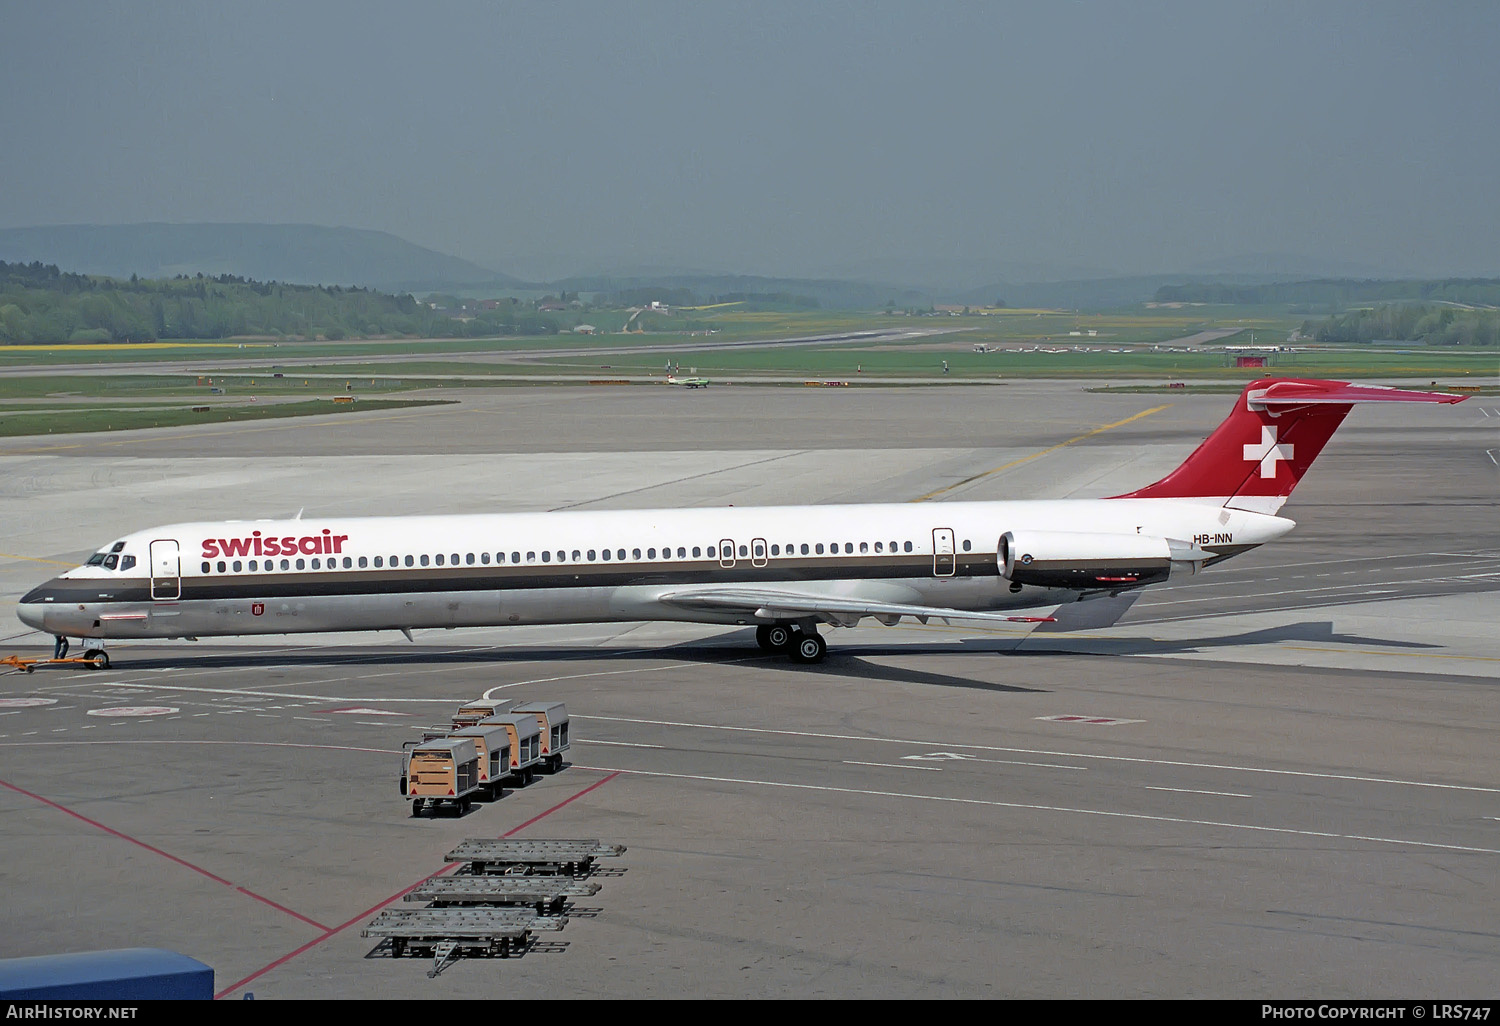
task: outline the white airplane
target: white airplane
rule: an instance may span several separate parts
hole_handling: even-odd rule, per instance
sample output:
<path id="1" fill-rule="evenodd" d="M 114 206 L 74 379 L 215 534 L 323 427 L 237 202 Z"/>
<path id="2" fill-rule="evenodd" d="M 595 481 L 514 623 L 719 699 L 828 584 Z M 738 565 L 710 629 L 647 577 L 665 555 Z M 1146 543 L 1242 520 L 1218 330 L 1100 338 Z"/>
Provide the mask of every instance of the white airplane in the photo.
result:
<path id="1" fill-rule="evenodd" d="M 1354 403 L 1459 402 L 1464 396 L 1320 380 L 1262 379 L 1247 386 L 1222 424 L 1175 471 L 1145 488 L 1106 499 L 714 508 L 182 523 L 132 532 L 20 599 L 21 621 L 58 638 L 99 639 L 84 655 L 98 669 L 108 665 L 105 640 L 381 630 L 476 626 L 656 621 L 755 626 L 758 644 L 810 663 L 825 657 L 819 625 L 852 626 L 869 617 L 889 626 L 902 620 L 1045 622 L 1044 630 L 1100 626 L 1115 622 L 1145 586 L 1187 574 L 1283 536 L 1296 524 L 1276 515 Z"/>

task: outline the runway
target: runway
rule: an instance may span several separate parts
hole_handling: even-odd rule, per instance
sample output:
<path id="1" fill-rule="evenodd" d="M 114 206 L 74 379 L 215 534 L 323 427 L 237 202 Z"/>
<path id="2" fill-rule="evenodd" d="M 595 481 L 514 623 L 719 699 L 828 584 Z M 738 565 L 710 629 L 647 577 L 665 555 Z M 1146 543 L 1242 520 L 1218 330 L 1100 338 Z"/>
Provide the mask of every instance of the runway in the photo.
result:
<path id="1" fill-rule="evenodd" d="M 1500 947 L 1494 886 L 1500 866 L 1500 754 L 1496 748 L 1500 555 L 1494 425 L 1472 402 L 1439 409 L 1355 410 L 1284 511 L 1300 525 L 1286 540 L 1146 594 L 1121 626 L 1079 635 L 916 625 L 829 631 L 830 658 L 813 669 L 759 653 L 747 631 L 666 624 L 425 632 L 412 645 L 395 635 L 111 646 L 112 670 L 0 677 L 0 842 L 9 911 L 0 957 L 140 944 L 180 950 L 213 965 L 221 996 L 292 997 L 1401 997 L 1488 993 Z M 1173 468 L 1224 417 L 1230 396 L 1093 395 L 1072 384 L 855 390 L 522 389 L 464 396 L 459 406 L 301 422 L 0 441 L 8 493 L 0 498 L 0 613 L 20 635 L 13 604 L 23 590 L 123 531 L 184 518 L 313 514 L 1110 495 Z M 393 959 L 359 928 L 430 873 L 460 839 L 503 836 L 595 838 L 628 846 L 621 867 L 544 947 L 512 960 L 463 960 L 429 980 L 430 959 Z M 411 820 L 395 786 L 401 742 L 479 694 L 567 701 L 576 738 L 567 769 L 458 818 Z"/>

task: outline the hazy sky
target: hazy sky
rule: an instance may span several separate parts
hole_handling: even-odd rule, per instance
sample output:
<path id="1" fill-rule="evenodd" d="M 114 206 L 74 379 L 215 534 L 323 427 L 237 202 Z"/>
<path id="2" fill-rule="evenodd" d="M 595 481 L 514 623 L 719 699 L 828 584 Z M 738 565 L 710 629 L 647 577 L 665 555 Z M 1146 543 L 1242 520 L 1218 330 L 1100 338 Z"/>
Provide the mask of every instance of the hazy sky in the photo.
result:
<path id="1" fill-rule="evenodd" d="M 531 274 L 655 265 L 754 273 L 835 274 L 960 261 L 1150 272 L 1176 270 L 1249 254 L 1285 254 L 1394 272 L 1500 275 L 1500 4 L 1490 2 L 956 3 L 801 2 L 289 3 L 0 1 L 0 226 L 149 221 L 303 222 L 378 229 L 509 272 Z"/>

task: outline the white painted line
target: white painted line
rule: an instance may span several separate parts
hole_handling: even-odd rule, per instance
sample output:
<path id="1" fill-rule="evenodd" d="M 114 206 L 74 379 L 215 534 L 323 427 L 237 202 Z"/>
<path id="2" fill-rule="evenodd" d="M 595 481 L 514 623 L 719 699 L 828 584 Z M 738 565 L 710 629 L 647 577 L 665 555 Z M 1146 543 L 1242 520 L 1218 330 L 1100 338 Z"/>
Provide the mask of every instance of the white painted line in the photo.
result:
<path id="1" fill-rule="evenodd" d="M 934 772 L 943 772 L 941 767 L 920 766 L 908 764 L 898 764 L 849 760 L 843 760 L 844 764 L 851 765 L 906 769 Z"/>
<path id="2" fill-rule="evenodd" d="M 756 787 L 783 788 L 955 804 L 1090 816 L 1254 832 L 1258 833 L 1411 846 L 1428 849 L 1500 855 L 1500 849 L 1494 849 L 1405 839 L 1308 830 L 1094 809 L 1063 807 L 983 799 L 892 792 L 754 779 L 731 778 L 607 767 L 578 767 L 597 772 L 614 772 L 637 776 L 697 780 L 713 783 L 730 783 Z"/>
<path id="3" fill-rule="evenodd" d="M 666 746 L 641 743 L 635 743 L 615 741 L 610 741 L 594 739 L 573 739 L 571 743 L 574 745 L 585 744 L 593 744 L 626 747 L 650 749 L 664 749 Z"/>
<path id="4" fill-rule="evenodd" d="M 294 716 L 293 719 L 296 720 L 306 721 L 322 723 L 329 723 L 334 722 L 324 718 L 300 716 Z"/>
<path id="5" fill-rule="evenodd" d="M 1180 793 L 1203 794 L 1207 795 L 1248 798 L 1253 796 L 1247 794 L 1213 791 L 1192 789 L 1163 787 L 1146 785 L 1146 789 L 1161 791 Z"/>
<path id="6" fill-rule="evenodd" d="M 351 701 L 390 703 L 401 702 L 434 704 L 438 703 L 446 705 L 463 701 L 455 698 L 397 698 L 362 696 L 357 698 L 323 695 L 302 695 L 288 696 L 279 692 L 256 691 L 226 688 L 169 685 L 156 682 L 149 684 L 134 684 L 118 681 L 116 686 L 140 690 L 145 688 L 178 692 L 189 692 L 219 695 L 225 697 L 209 700 L 217 702 L 232 702 L 242 698 L 275 697 L 279 698 L 294 697 L 321 703 Z"/>
<path id="7" fill-rule="evenodd" d="M 345 745 L 300 743 L 244 740 L 202 740 L 165 739 L 161 740 L 108 740 L 85 742 L 61 741 L 11 742 L 0 747 L 23 748 L 62 745 L 85 745 L 98 746 L 121 745 L 173 745 L 192 746 L 196 745 L 211 746 L 221 745 L 328 750 L 393 755 L 401 754 L 400 751 Z"/>
<path id="8" fill-rule="evenodd" d="M 490 700 L 497 691 L 519 686 L 605 676 L 687 669 L 697 664 L 686 662 L 681 662 L 654 666 L 568 675 L 513 682 L 493 687 L 485 691 L 481 698 Z M 742 659 L 730 660 L 714 665 L 730 665 L 764 659 L 764 654 Z"/>
<path id="9" fill-rule="evenodd" d="M 993 746 L 914 739 L 884 738 L 764 728 L 577 714 L 571 714 L 572 719 L 718 730 L 834 740 L 855 741 L 885 745 L 904 744 L 935 748 L 942 745 L 952 748 L 1039 756 L 1062 757 L 1135 764 L 1218 770 L 1317 779 L 1324 779 L 1500 794 L 1500 787 L 1488 787 L 1347 774 L 1337 774 L 1225 764 L 1201 763 L 1133 757 Z"/>

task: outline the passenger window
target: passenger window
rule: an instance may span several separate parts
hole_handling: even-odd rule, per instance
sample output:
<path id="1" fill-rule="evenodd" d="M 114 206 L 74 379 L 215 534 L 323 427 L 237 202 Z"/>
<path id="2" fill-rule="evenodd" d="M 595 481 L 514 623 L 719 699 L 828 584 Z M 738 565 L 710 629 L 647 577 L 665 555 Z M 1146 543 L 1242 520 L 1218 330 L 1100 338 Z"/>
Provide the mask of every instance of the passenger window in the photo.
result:
<path id="1" fill-rule="evenodd" d="M 597 556 L 597 551 L 592 549 L 587 551 L 587 557 L 588 561 L 592 562 L 596 560 Z"/>
<path id="2" fill-rule="evenodd" d="M 290 569 L 290 561 L 285 558 L 280 561 L 280 569 L 284 571 Z"/>
<path id="3" fill-rule="evenodd" d="M 632 558 L 637 560 L 641 559 L 642 555 L 641 551 L 638 547 L 632 550 Z"/>
<path id="4" fill-rule="evenodd" d="M 541 558 L 542 562 L 546 563 L 551 561 L 551 551 L 544 550 L 541 554 Z"/>
<path id="5" fill-rule="evenodd" d="M 738 553 L 740 557 L 746 557 L 748 554 L 748 548 L 745 544 L 738 545 Z"/>
<path id="6" fill-rule="evenodd" d="M 711 558 L 714 558 L 716 555 L 716 548 L 713 546 L 708 546 L 706 549 L 706 555 Z"/>
<path id="7" fill-rule="evenodd" d="M 883 543 L 878 541 L 874 545 L 874 551 L 877 553 L 881 553 L 883 550 Z"/>
<path id="8" fill-rule="evenodd" d="M 238 560 L 235 560 L 232 565 L 234 572 L 238 573 L 242 571 L 242 562 Z"/>
<path id="9" fill-rule="evenodd" d="M 702 554 L 701 547 L 695 545 L 692 549 L 692 556 L 695 558 L 700 558 Z"/>
<path id="10" fill-rule="evenodd" d="M 358 558 L 358 567 L 362 569 L 367 567 L 367 557 L 362 556 Z"/>
<path id="11" fill-rule="evenodd" d="M 435 560 L 436 565 L 440 566 L 444 565 L 444 555 L 440 553 L 436 555 Z"/>
<path id="12" fill-rule="evenodd" d="M 311 561 L 311 569 L 320 569 L 321 567 L 320 558 L 313 558 Z"/>
<path id="13" fill-rule="evenodd" d="M 904 544 L 904 552 L 911 552 L 913 549 L 913 545 L 911 541 L 906 541 Z"/>
<path id="14" fill-rule="evenodd" d="M 456 566 L 460 565 L 460 555 L 456 553 L 453 553 L 450 558 L 450 565 Z"/>
<path id="15" fill-rule="evenodd" d="M 647 559 L 656 559 L 656 550 L 654 547 L 647 550 Z"/>
<path id="16" fill-rule="evenodd" d="M 480 553 L 480 559 L 481 563 L 486 565 L 490 564 L 491 560 L 490 554 L 488 552 Z"/>
<path id="17" fill-rule="evenodd" d="M 611 558 L 611 550 L 605 549 L 602 552 L 602 557 L 604 561 L 609 561 Z"/>
<path id="18" fill-rule="evenodd" d="M 248 564 L 248 569 L 253 572 L 258 569 L 258 564 L 256 560 L 251 560 Z M 123 569 L 123 562 L 122 567 Z"/>
<path id="19" fill-rule="evenodd" d="M 802 543 L 800 546 L 800 553 L 804 555 L 809 554 L 809 547 L 807 543 Z M 821 551 L 821 545 L 818 550 Z"/>
<path id="20" fill-rule="evenodd" d="M 971 551 L 971 540 L 965 539 L 962 544 L 963 551 Z"/>
<path id="21" fill-rule="evenodd" d="M 218 561 L 216 564 L 216 571 L 220 573 L 225 573 L 227 568 L 225 561 Z"/>
<path id="22" fill-rule="evenodd" d="M 562 550 L 559 550 L 556 555 L 557 555 L 557 561 L 562 562 L 566 561 L 566 552 Z"/>
<path id="23" fill-rule="evenodd" d="M 780 554 L 780 548 L 779 544 L 771 544 L 771 555 L 775 556 Z"/>
<path id="24" fill-rule="evenodd" d="M 419 557 L 419 564 L 424 567 L 428 566 L 430 562 L 430 558 L 428 554 L 421 554 Z"/>
<path id="25" fill-rule="evenodd" d="M 868 543 L 862 541 L 859 545 L 859 550 L 861 554 L 868 553 L 869 549 Z"/>
<path id="26" fill-rule="evenodd" d="M 342 564 L 345 569 L 348 569 L 352 567 L 352 561 L 350 557 L 346 556 L 342 560 Z M 364 557 L 360 557 L 360 565 L 364 566 Z"/>
<path id="27" fill-rule="evenodd" d="M 209 573 L 211 569 L 210 563 L 205 561 L 201 566 L 201 572 L 205 574 Z"/>
<path id="28" fill-rule="evenodd" d="M 379 556 L 373 557 L 373 563 L 374 567 L 379 568 L 383 568 L 383 557 Z"/>
<path id="29" fill-rule="evenodd" d="M 473 553 L 466 553 L 464 562 L 465 560 L 466 565 L 474 565 L 476 561 Z"/>
<path id="30" fill-rule="evenodd" d="M 626 557 L 626 550 L 622 548 L 617 550 L 617 560 L 624 560 Z"/>
<path id="31" fill-rule="evenodd" d="M 815 548 L 815 552 L 818 554 L 822 554 L 824 551 L 824 547 L 823 543 L 816 543 Z"/>
<path id="32" fill-rule="evenodd" d="M 686 558 L 686 551 L 685 547 L 678 547 L 677 552 L 677 556 L 680 560 Z"/>
<path id="33" fill-rule="evenodd" d="M 306 568 L 306 561 L 302 558 L 298 558 L 295 563 L 296 569 L 301 570 Z M 222 571 L 223 566 L 221 562 L 220 568 Z"/>
<path id="34" fill-rule="evenodd" d="M 512 563 L 519 564 L 521 561 L 520 552 L 513 552 L 511 555 L 511 559 Z"/>

